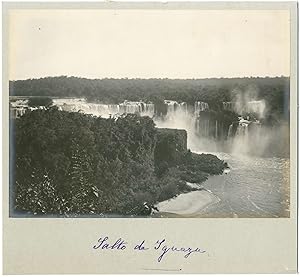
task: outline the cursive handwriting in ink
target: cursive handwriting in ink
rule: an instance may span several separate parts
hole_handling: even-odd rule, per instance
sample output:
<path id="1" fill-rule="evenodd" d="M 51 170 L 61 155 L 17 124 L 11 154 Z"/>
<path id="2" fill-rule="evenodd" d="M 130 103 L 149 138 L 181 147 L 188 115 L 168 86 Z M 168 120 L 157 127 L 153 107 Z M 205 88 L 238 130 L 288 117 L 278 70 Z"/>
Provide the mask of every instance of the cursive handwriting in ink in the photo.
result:
<path id="1" fill-rule="evenodd" d="M 149 250 L 149 248 L 145 247 L 144 244 L 145 244 L 145 240 L 144 240 L 139 244 L 137 244 L 134 248 L 134 250 Z"/>
<path id="2" fill-rule="evenodd" d="M 198 247 L 193 249 L 194 248 L 186 247 L 174 247 L 176 246 L 169 247 L 165 244 L 166 240 L 164 239 L 157 241 L 154 248 L 156 250 L 160 250 L 162 251 L 160 255 L 157 260 L 159 261 L 157 262 L 161 262 L 164 257 L 167 253 L 174 252 L 181 252 L 185 253 L 184 258 L 188 258 L 192 253 L 204 253 L 207 251 L 199 249 Z"/>
<path id="3" fill-rule="evenodd" d="M 180 254 L 185 258 L 189 258 L 191 254 L 196 253 L 203 254 L 201 253 L 206 253 L 206 250 L 201 249 L 198 247 L 178 247 L 173 244 L 170 244 L 165 238 L 157 240 L 154 244 L 150 244 L 144 240 L 141 241 L 136 244 L 128 244 L 124 239 L 120 238 L 116 240 L 111 240 L 108 236 L 104 236 L 99 238 L 97 242 L 93 247 L 93 249 L 104 250 L 121 250 L 122 253 L 123 250 L 140 252 L 145 252 L 154 251 L 158 254 L 157 261 L 160 262 L 168 255 L 172 253 Z"/>
<path id="4" fill-rule="evenodd" d="M 120 238 L 117 240 L 112 244 L 111 245 L 108 241 L 109 238 L 107 236 L 103 238 L 99 238 L 99 239 L 96 245 L 93 246 L 94 249 L 102 249 L 119 250 L 125 250 L 127 242 L 126 242 Z"/>

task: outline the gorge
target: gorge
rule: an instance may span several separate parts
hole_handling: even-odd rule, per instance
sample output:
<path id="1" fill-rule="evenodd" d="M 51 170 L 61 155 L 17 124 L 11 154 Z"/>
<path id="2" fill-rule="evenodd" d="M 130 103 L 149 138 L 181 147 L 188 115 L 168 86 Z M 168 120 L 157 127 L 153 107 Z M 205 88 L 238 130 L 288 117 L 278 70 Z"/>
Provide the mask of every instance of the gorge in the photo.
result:
<path id="1" fill-rule="evenodd" d="M 163 187 L 165 197 L 158 197 L 159 193 L 153 198 L 153 192 L 139 192 L 138 201 L 150 200 L 150 204 L 157 203 L 161 216 L 214 217 L 289 217 L 289 106 L 286 86 L 283 86 L 285 79 L 274 79 L 251 79 L 255 86 L 247 84 L 244 87 L 236 83 L 232 89 L 228 89 L 228 80 L 223 81 L 224 87 L 216 86 L 213 90 L 207 83 L 196 95 L 191 87 L 199 81 L 165 81 L 146 81 L 138 87 L 131 86 L 135 96 L 128 95 L 128 88 L 124 87 L 124 95 L 118 96 L 117 90 L 112 90 L 109 96 L 102 91 L 104 98 L 85 95 L 62 97 L 54 95 L 58 89 L 52 89 L 48 95 L 41 96 L 25 94 L 27 90 L 25 85 L 23 94 L 16 95 L 20 85 L 27 81 L 12 83 L 12 94 L 10 101 L 12 118 L 20 119 L 34 111 L 46 112 L 50 110 L 55 110 L 72 115 L 80 114 L 120 122 L 128 116 L 139 116 L 150 119 L 155 125 L 160 138 L 164 143 L 160 150 L 152 153 L 158 159 L 160 151 L 168 158 L 155 164 L 156 172 L 165 183 Z M 175 154 L 178 146 L 184 153 L 190 148 L 190 157 L 201 164 L 201 172 L 205 166 L 201 159 L 209 161 L 207 171 L 213 174 L 221 174 L 220 170 L 213 172 L 214 157 L 217 157 L 231 168 L 220 176 L 211 176 L 201 173 L 187 165 L 179 165 Z M 50 106 L 29 105 L 30 99 L 47 96 L 52 101 Z M 179 130 L 185 130 L 186 147 L 179 146 L 175 143 L 182 140 Z M 139 80 L 121 80 L 122 85 L 129 83 L 140 84 Z M 177 182 L 181 178 L 193 186 L 189 187 Z M 151 82 L 157 82 L 158 93 L 154 93 Z M 41 83 L 45 80 L 31 80 L 33 92 L 35 82 Z M 177 85 L 172 94 L 167 91 L 173 84 Z M 103 85 L 104 81 L 90 80 L 97 85 Z M 113 80 L 105 80 L 107 87 L 112 82 L 120 82 Z M 146 153 L 141 154 L 141 159 L 148 160 Z M 148 97 L 144 89 L 147 85 L 150 91 Z M 164 176 L 167 171 L 176 178 Z M 173 136 L 169 131 L 170 129 L 176 129 Z M 202 158 L 193 157 L 194 152 Z M 181 85 L 186 84 L 186 93 Z M 231 82 L 244 82 L 244 80 L 235 80 Z M 69 80 L 62 78 L 60 82 Z"/>

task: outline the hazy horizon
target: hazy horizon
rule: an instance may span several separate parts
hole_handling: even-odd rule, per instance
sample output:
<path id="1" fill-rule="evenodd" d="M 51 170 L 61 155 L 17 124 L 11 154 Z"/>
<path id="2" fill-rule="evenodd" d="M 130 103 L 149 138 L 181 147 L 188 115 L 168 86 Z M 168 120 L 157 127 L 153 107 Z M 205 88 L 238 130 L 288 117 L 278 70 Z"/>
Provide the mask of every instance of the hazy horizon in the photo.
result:
<path id="1" fill-rule="evenodd" d="M 41 78 L 45 76 L 79 76 L 90 79 L 118 78 L 139 79 L 167 78 L 174 79 L 242 78 L 246 76 L 290 76 L 290 16 L 288 10 L 151 10 L 96 9 L 92 10 L 82 10 L 21 9 L 9 11 L 8 24 L 9 80 L 24 80 L 32 78 Z"/>
<path id="2" fill-rule="evenodd" d="M 109 79 L 120 80 L 168 80 L 201 80 L 222 79 L 253 79 L 262 78 L 260 79 L 267 78 L 290 78 L 290 76 L 283 76 L 285 75 L 277 76 L 243 76 L 223 77 L 209 77 L 203 78 L 199 77 L 191 78 L 170 78 L 164 77 L 166 78 L 156 77 L 147 78 L 137 77 L 132 78 L 124 77 L 119 78 L 115 77 L 111 77 L 93 78 L 82 76 L 61 75 L 54 75 L 52 76 L 46 76 L 30 78 L 9 80 L 10 81 L 15 82 L 13 81 L 18 81 L 35 80 L 49 78 L 61 78 L 59 77 L 75 78 L 93 80 L 105 80 Z"/>

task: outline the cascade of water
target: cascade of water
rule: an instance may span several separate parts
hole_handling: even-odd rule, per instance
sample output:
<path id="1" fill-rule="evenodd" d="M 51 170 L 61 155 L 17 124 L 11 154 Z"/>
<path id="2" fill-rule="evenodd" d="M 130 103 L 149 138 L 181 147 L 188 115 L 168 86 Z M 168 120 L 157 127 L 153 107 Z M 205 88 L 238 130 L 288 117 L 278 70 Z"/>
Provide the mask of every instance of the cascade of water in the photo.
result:
<path id="1" fill-rule="evenodd" d="M 239 121 L 235 135 L 232 139 L 231 141 L 233 149 L 233 152 L 247 154 L 249 150 L 249 125 L 251 122 L 241 117 L 240 116 Z"/>
<path id="2" fill-rule="evenodd" d="M 165 105 L 167 105 L 167 118 L 169 119 L 173 119 L 177 116 L 175 115 L 187 115 L 188 111 L 187 104 L 184 102 L 178 103 L 177 101 L 169 100 L 164 100 Z M 152 111 L 152 106 L 151 109 Z M 154 110 L 154 107 L 153 108 Z"/>
<path id="3" fill-rule="evenodd" d="M 177 101 L 165 100 L 162 110 L 164 115 L 167 111 L 166 117 L 161 117 L 161 122 L 159 123 L 159 117 L 154 118 L 155 124 L 160 127 L 182 129 L 188 130 L 188 139 L 192 142 L 194 147 L 201 145 L 202 149 L 208 149 L 213 144 L 224 145 L 225 151 L 229 151 L 231 146 L 234 152 L 249 154 L 253 152 L 253 148 L 264 148 L 261 141 L 267 141 L 264 137 L 266 133 L 265 129 L 261 127 L 261 125 L 258 120 L 252 118 L 261 118 L 265 112 L 265 102 L 262 100 L 243 102 L 243 105 L 235 106 L 236 102 L 223 102 L 223 106 L 224 110 L 233 110 L 239 108 L 242 116 L 239 118 L 239 122 L 235 122 L 230 125 L 219 116 L 217 120 L 212 118 L 213 113 L 208 112 L 200 113 L 209 109 L 208 103 L 198 101 L 194 103 L 194 110 L 184 102 L 178 103 Z M 85 99 L 53 99 L 53 103 L 61 110 L 73 112 L 81 112 L 98 116 L 106 117 L 128 113 L 136 113 L 153 117 L 155 112 L 155 107 L 153 103 L 145 103 L 141 101 L 125 101 L 119 104 L 88 103 Z M 12 116 L 16 117 L 20 117 L 28 110 L 34 109 L 29 107 L 23 102 L 19 100 L 11 103 Z M 222 143 L 222 139 L 229 140 Z"/>
<path id="4" fill-rule="evenodd" d="M 155 111 L 155 107 L 154 104 L 150 103 L 146 104 L 145 105 L 145 113 L 147 114 L 151 114 L 151 116 L 153 116 Z"/>
<path id="5" fill-rule="evenodd" d="M 249 113 L 255 113 L 259 118 L 263 118 L 265 113 L 266 105 L 265 100 L 254 100 L 256 101 L 251 101 L 247 102 L 245 110 Z"/>
<path id="6" fill-rule="evenodd" d="M 206 120 L 205 121 L 205 136 L 208 137 L 209 137 L 210 124 L 210 120 L 208 119 Z"/>
<path id="7" fill-rule="evenodd" d="M 235 110 L 235 103 L 233 102 L 223 102 L 223 108 L 224 110 L 233 111 Z"/>
<path id="8" fill-rule="evenodd" d="M 167 106 L 167 115 L 171 115 L 174 114 L 175 110 L 175 106 L 177 103 L 176 101 L 168 100 L 164 100 L 164 102 Z"/>
<path id="9" fill-rule="evenodd" d="M 194 124 L 195 133 L 197 134 L 199 131 L 199 119 L 195 117 L 192 118 L 194 119 L 192 119 L 194 123 L 193 126 Z"/>
<path id="10" fill-rule="evenodd" d="M 180 102 L 182 103 L 177 103 L 177 107 L 179 110 L 180 111 L 184 113 L 185 114 L 187 114 L 188 110 L 187 108 L 187 104 L 184 102 Z"/>
<path id="11" fill-rule="evenodd" d="M 67 111 L 72 111 L 76 112 L 80 111 L 84 113 L 99 116 L 107 117 L 111 115 L 114 115 L 126 113 L 138 113 L 142 115 L 147 115 L 151 117 L 154 115 L 154 104 L 150 103 L 144 103 L 140 101 L 139 102 L 125 101 L 119 104 L 108 104 L 88 103 L 84 100 L 80 99 L 81 100 L 75 99 L 55 99 L 57 100 L 53 103 L 60 108 L 59 109 Z"/>
<path id="12" fill-rule="evenodd" d="M 223 109 L 226 110 L 233 111 L 239 114 L 249 113 L 253 113 L 257 115 L 259 118 L 263 118 L 265 113 L 266 107 L 266 105 L 265 100 L 253 100 L 252 101 L 248 101 L 228 102 L 223 102 Z"/>
<path id="13" fill-rule="evenodd" d="M 19 107 L 17 108 L 12 108 L 13 113 L 13 117 L 16 118 L 18 118 L 25 114 L 26 110 L 24 107 Z"/>
<path id="14" fill-rule="evenodd" d="M 232 135 L 233 131 L 233 125 L 232 123 L 229 127 L 227 137 L 228 138 L 232 137 L 233 133 Z"/>
<path id="15" fill-rule="evenodd" d="M 208 103 L 200 101 L 196 101 L 194 104 L 194 115 L 197 116 L 200 114 L 198 113 L 209 109 L 209 107 Z"/>

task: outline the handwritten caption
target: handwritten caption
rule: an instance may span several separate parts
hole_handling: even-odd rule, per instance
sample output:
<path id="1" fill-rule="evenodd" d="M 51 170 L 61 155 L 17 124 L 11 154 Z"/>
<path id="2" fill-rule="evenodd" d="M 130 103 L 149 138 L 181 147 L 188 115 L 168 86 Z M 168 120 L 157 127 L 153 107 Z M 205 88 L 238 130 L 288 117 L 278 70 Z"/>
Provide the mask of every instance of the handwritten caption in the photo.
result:
<path id="1" fill-rule="evenodd" d="M 193 254 L 197 253 L 200 254 L 206 253 L 206 251 L 198 247 L 180 247 L 170 244 L 167 240 L 163 238 L 153 242 L 146 242 L 146 239 L 139 242 L 131 244 L 127 242 L 123 239 L 119 238 L 116 240 L 111 241 L 108 236 L 103 236 L 98 239 L 97 243 L 93 245 L 93 249 L 97 250 L 118 251 L 126 251 L 130 250 L 139 252 L 150 251 L 155 251 L 158 253 L 157 262 L 162 262 L 165 257 L 169 254 L 173 253 L 182 254 L 183 257 L 187 259 Z"/>

